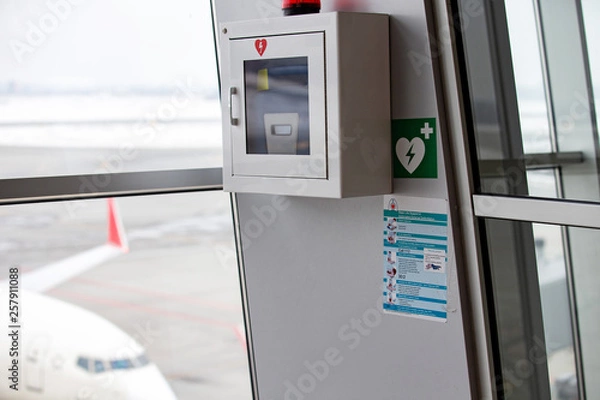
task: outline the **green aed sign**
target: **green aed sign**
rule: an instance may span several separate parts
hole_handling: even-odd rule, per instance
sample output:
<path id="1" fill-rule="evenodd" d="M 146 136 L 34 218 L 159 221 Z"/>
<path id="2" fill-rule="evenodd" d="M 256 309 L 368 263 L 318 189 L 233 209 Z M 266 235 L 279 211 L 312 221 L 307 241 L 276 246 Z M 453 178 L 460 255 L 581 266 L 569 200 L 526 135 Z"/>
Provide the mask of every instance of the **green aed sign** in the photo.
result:
<path id="1" fill-rule="evenodd" d="M 394 178 L 438 178 L 437 157 L 437 126 L 435 118 L 423 118 L 421 119 L 401 119 L 392 121 L 392 129 L 394 169 Z"/>

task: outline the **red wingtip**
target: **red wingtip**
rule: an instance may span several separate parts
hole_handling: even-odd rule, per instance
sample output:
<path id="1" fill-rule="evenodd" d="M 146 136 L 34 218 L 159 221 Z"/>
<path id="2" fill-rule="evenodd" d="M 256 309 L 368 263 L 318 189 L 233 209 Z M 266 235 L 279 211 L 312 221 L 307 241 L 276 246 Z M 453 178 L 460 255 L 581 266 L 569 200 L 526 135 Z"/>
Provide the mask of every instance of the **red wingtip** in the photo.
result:
<path id="1" fill-rule="evenodd" d="M 121 249 L 125 253 L 129 251 L 128 243 L 124 233 L 124 230 L 121 221 L 119 217 L 118 208 L 113 198 L 108 198 L 108 243 Z"/>

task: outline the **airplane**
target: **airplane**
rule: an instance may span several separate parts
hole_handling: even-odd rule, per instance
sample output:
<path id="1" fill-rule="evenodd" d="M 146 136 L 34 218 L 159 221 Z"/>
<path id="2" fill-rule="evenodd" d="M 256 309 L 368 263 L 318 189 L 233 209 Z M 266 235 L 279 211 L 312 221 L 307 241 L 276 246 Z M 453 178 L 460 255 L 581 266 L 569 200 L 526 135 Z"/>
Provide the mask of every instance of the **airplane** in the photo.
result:
<path id="1" fill-rule="evenodd" d="M 128 251 L 128 245 L 114 199 L 108 199 L 108 240 L 106 244 L 29 272 L 20 274 L 18 292 L 10 289 L 10 278 L 0 282 L 0 298 L 7 307 L 0 317 L 7 332 L 0 335 L 0 364 L 9 377 L 0 386 L 0 399 L 39 400 L 160 400 L 177 400 L 176 396 L 156 365 L 148 360 L 143 347 L 130 336 L 111 322 L 81 307 L 41 294 L 96 266 Z M 9 314 L 9 300 L 12 292 L 18 294 L 19 314 Z M 13 365 L 16 358 L 18 371 L 16 380 Z"/>

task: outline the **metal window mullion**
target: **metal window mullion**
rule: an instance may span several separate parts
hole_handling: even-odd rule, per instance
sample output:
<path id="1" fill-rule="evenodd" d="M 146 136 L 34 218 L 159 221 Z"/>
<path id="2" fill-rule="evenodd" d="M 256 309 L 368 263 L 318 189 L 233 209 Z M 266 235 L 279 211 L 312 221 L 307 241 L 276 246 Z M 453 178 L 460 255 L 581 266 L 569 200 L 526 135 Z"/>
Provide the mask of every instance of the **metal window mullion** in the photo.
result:
<path id="1" fill-rule="evenodd" d="M 200 169 L 134 172 L 130 173 L 77 175 L 69 176 L 56 176 L 0 180 L 0 205 L 30 203 L 48 201 L 79 200 L 106 197 L 160 194 L 222 189 L 222 168 L 205 168 Z"/>
<path id="2" fill-rule="evenodd" d="M 503 196 L 483 195 L 473 195 L 474 212 L 477 217 L 522 221 L 537 223 L 572 226 L 585 228 L 600 229 L 600 204 L 594 203 L 548 199 Z"/>

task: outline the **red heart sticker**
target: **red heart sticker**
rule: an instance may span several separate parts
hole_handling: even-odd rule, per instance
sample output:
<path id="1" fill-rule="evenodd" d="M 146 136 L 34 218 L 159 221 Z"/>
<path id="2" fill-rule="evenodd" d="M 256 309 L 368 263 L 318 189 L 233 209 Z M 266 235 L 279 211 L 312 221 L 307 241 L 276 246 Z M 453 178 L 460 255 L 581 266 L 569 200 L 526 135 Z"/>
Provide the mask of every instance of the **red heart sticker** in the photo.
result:
<path id="1" fill-rule="evenodd" d="M 267 40 L 265 39 L 257 39 L 255 42 L 255 47 L 260 56 L 262 57 L 267 47 Z"/>

